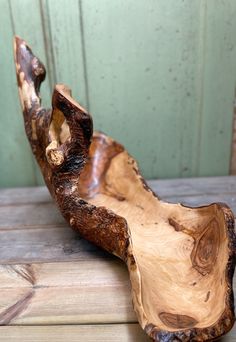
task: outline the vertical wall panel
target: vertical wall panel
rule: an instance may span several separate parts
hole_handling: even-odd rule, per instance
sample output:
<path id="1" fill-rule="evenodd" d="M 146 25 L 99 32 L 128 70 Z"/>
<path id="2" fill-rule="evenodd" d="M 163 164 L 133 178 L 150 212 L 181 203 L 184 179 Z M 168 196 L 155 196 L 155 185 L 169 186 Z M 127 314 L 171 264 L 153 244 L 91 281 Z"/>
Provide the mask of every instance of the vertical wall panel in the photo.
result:
<path id="1" fill-rule="evenodd" d="M 86 60 L 87 64 L 90 105 L 90 109 L 93 115 L 96 127 L 107 132 L 125 144 L 130 152 L 137 158 L 146 177 L 171 177 L 186 176 L 196 174 L 197 161 L 193 156 L 197 150 L 198 143 L 199 107 L 199 86 L 201 82 L 201 76 L 198 63 L 202 63 L 202 49 L 203 29 L 202 2 L 198 0 L 191 1 L 147 1 L 143 0 L 135 1 L 113 1 L 107 0 L 97 1 L 82 1 L 84 25 Z"/>
<path id="2" fill-rule="evenodd" d="M 232 130 L 233 99 L 236 67 L 235 38 L 236 26 L 235 18 L 236 3 L 232 1 L 164 1 L 115 1 L 104 0 L 98 1 L 83 1 L 84 29 L 90 103 L 90 108 L 95 118 L 95 123 L 97 127 L 110 133 L 126 144 L 131 153 L 138 159 L 146 177 L 169 177 L 199 175 L 227 174 L 229 170 L 230 146 Z"/>
<path id="3" fill-rule="evenodd" d="M 236 73 L 236 1 L 210 0 L 206 2 L 206 37 L 202 93 L 201 133 L 199 137 L 199 166 L 198 175 L 218 175 L 227 174 L 229 170 L 233 123 L 233 106 L 235 95 Z"/>
<path id="4" fill-rule="evenodd" d="M 15 74 L 15 70 L 13 58 L 13 30 L 11 22 L 11 17 L 9 3 L 7 0 L 0 0 L 0 17 L 1 21 L 0 28 L 0 76 L 1 80 L 0 103 L 0 187 L 4 186 L 31 185 L 35 184 L 35 180 L 33 164 L 29 145 L 25 136 L 21 111 L 18 99 L 18 92 Z"/>
<path id="5" fill-rule="evenodd" d="M 81 16 L 79 2 L 78 0 L 55 0 L 57 1 L 48 0 L 48 11 L 50 19 L 50 25 L 52 44 L 53 55 L 54 57 L 56 81 L 58 83 L 65 83 L 72 89 L 72 93 L 75 98 L 80 101 L 80 103 L 86 107 L 88 107 L 87 91 L 86 86 L 86 80 L 84 70 L 83 50 L 81 32 Z"/>

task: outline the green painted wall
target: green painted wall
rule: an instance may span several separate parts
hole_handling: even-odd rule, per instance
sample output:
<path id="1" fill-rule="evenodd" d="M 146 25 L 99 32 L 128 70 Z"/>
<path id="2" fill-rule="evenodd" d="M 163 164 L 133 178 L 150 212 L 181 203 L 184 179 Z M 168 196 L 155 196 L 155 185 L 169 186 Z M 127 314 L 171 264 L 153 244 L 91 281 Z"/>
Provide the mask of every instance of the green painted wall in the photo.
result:
<path id="1" fill-rule="evenodd" d="M 55 83 L 66 83 L 72 88 L 73 94 L 93 115 L 95 127 L 111 135 L 124 144 L 130 152 L 137 159 L 146 178 L 161 178 L 212 175 L 225 175 L 229 173 L 232 131 L 233 107 L 235 92 L 236 70 L 236 0 L 230 0 L 50 0 L 0 0 L 0 70 L 1 80 L 0 103 L 0 130 L 1 134 L 0 151 L 0 186 L 17 186 L 41 184 L 42 180 L 25 137 L 16 84 L 12 48 L 12 34 L 18 34 L 27 41 L 45 64 L 48 71 L 48 77 L 42 88 L 43 103 L 50 106 L 50 94 Z"/>

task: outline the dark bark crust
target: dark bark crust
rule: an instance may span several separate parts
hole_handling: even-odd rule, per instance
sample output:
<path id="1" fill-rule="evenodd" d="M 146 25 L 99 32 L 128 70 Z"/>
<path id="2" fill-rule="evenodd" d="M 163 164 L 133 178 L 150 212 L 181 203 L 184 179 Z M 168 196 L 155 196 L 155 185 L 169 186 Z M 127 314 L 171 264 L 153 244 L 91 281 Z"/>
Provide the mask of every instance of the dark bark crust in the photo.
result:
<path id="1" fill-rule="evenodd" d="M 120 201 L 126 200 L 123 196 L 111 191 L 105 181 L 104 174 L 109 167 L 113 158 L 124 151 L 123 146 L 104 135 L 95 133 L 92 140 L 93 125 L 91 116 L 77 103 L 73 100 L 69 89 L 61 85 L 55 87 L 52 99 L 52 111 L 41 108 L 39 93 L 40 84 L 45 78 L 46 72 L 42 63 L 35 57 L 30 49 L 22 39 L 15 37 L 15 57 L 17 77 L 21 102 L 24 114 L 25 128 L 32 150 L 41 168 L 45 181 L 61 212 L 72 228 L 78 231 L 85 238 L 108 251 L 118 256 L 125 261 L 135 273 L 137 267 L 135 258 L 130 248 L 132 244 L 126 220 L 105 207 L 98 207 L 87 202 L 83 198 L 91 198 L 98 193 L 106 193 Z M 234 217 L 230 209 L 224 204 L 217 204 L 219 211 L 223 211 L 227 228 L 229 254 L 225 278 L 227 283 L 225 309 L 220 319 L 212 326 L 200 329 L 194 328 L 195 321 L 187 316 L 173 317 L 165 312 L 161 314 L 162 318 L 173 325 L 177 324 L 178 331 L 164 331 L 150 323 L 146 325 L 145 330 L 154 341 L 213 341 L 226 333 L 232 328 L 235 319 L 234 312 L 234 299 L 232 287 L 232 281 L 236 259 L 236 239 L 234 229 Z M 58 131 L 53 135 L 50 127 L 55 122 L 54 128 L 63 116 L 70 133 L 64 142 L 60 141 Z M 133 169 L 147 191 L 152 192 L 143 179 L 135 165 Z M 98 166 L 94 168 L 96 155 L 95 151 L 102 151 Z M 185 229 L 179 225 L 171 218 L 169 222 L 178 231 Z M 193 327 L 185 329 L 186 324 Z"/>

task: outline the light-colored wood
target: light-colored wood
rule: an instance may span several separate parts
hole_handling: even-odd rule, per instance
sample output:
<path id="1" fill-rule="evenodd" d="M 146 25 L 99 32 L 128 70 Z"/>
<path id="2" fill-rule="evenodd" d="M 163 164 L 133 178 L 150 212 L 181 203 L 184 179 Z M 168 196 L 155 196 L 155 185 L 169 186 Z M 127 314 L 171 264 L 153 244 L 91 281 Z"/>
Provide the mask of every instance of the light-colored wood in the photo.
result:
<path id="1" fill-rule="evenodd" d="M 120 260 L 107 260 L 104 258 L 97 258 L 97 260 L 91 260 L 72 262 L 40 263 L 36 264 L 24 264 L 0 265 L 0 280 L 1 278 L 0 291 L 1 295 L 0 302 L 0 324 L 22 325 L 63 324 L 115 323 L 136 322 L 137 320 L 132 307 L 129 278 L 128 272 L 126 268 Z"/>
<path id="2" fill-rule="evenodd" d="M 136 317 L 133 311 L 130 294 L 130 287 L 128 273 L 124 265 L 118 260 L 100 260 L 96 260 L 83 262 L 53 263 L 17 265 L 2 265 L 0 268 L 0 277 L 1 281 L 0 288 L 1 297 L 0 302 L 0 323 L 17 325 L 62 324 L 107 323 L 115 323 L 136 322 Z"/>
<path id="3" fill-rule="evenodd" d="M 83 341 L 92 342 L 149 342 L 150 340 L 144 333 L 138 324 L 119 324 L 111 325 L 108 324 L 104 325 L 82 325 L 78 326 L 72 325 L 60 326 L 56 326 L 14 327 L 0 327 L 1 342 L 15 342 L 19 340 L 26 342 L 69 342 L 85 342 Z"/>
<path id="4" fill-rule="evenodd" d="M 33 342 L 31 341 L 40 342 L 81 342 L 79 341 L 98 342 L 150 342 L 150 340 L 144 333 L 138 324 L 119 324 L 111 325 L 108 324 L 104 325 L 79 325 L 39 326 L 22 326 L 0 327 L 1 342 L 14 342 L 20 340 L 26 342 Z M 228 335 L 218 341 L 219 342 L 236 342 L 236 332 L 234 328 Z"/>

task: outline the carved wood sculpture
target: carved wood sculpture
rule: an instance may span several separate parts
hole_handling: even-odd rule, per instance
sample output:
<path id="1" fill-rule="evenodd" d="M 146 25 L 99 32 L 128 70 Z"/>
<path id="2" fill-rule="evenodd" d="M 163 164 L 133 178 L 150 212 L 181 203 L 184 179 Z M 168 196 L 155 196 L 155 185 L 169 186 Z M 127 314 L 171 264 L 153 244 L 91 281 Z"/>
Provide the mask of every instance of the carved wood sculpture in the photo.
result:
<path id="1" fill-rule="evenodd" d="M 235 264 L 235 248 L 234 217 L 231 211 L 225 204 L 217 203 L 197 208 L 163 202 L 152 192 L 141 176 L 135 161 L 120 144 L 104 134 L 97 132 L 93 133 L 92 117 L 72 98 L 70 89 L 63 85 L 56 85 L 52 98 L 52 110 L 46 110 L 41 107 L 39 93 L 40 85 L 45 77 L 45 68 L 23 40 L 17 37 L 15 41 L 15 60 L 20 99 L 23 110 L 26 132 L 34 154 L 40 166 L 46 183 L 61 212 L 69 224 L 85 238 L 119 257 L 127 264 L 131 279 L 133 304 L 141 326 L 153 340 L 165 342 L 170 341 L 204 341 L 215 340 L 230 330 L 234 323 L 234 301 L 232 287 L 232 280 Z"/>

